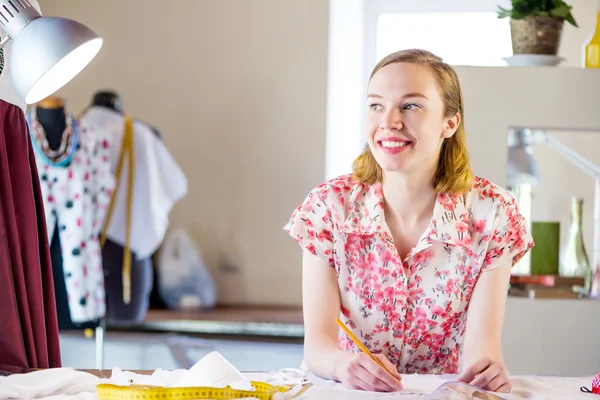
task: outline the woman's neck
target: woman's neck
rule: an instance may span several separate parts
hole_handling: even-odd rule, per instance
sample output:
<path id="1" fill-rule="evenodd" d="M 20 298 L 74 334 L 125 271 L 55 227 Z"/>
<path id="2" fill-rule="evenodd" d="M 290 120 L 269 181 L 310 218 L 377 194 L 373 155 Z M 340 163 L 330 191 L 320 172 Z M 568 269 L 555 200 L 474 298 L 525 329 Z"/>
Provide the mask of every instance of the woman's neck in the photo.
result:
<path id="1" fill-rule="evenodd" d="M 430 219 L 433 211 L 437 196 L 433 184 L 433 174 L 423 172 L 409 175 L 398 173 L 384 173 L 384 177 L 382 186 L 385 203 L 386 220 L 389 216 L 403 226 L 411 226 L 418 223 L 424 219 Z"/>

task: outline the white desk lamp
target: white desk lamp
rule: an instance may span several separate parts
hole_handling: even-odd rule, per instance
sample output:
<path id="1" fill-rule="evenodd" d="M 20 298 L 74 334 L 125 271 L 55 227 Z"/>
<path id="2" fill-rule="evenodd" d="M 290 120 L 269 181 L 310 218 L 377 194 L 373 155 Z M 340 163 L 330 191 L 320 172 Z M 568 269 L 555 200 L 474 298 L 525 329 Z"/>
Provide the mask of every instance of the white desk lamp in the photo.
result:
<path id="1" fill-rule="evenodd" d="M 80 73 L 98 53 L 103 43 L 103 39 L 83 24 L 69 19 L 57 17 L 43 17 L 28 0 L 0 0 L 0 25 L 7 35 L 0 42 L 1 49 L 9 40 L 13 40 L 12 53 L 10 57 L 11 67 L 14 85 L 20 97 L 28 104 L 33 104 L 49 96 L 58 90 Z"/>
<path id="2" fill-rule="evenodd" d="M 541 144 L 547 145 L 581 170 L 595 179 L 594 212 L 593 257 L 592 278 L 589 297 L 600 298 L 600 167 L 585 158 L 550 135 L 546 131 L 539 129 L 513 128 L 509 132 L 509 155 L 508 176 L 510 184 L 529 184 L 534 185 L 538 183 L 540 178 L 539 167 L 532 155 L 530 146 Z"/>

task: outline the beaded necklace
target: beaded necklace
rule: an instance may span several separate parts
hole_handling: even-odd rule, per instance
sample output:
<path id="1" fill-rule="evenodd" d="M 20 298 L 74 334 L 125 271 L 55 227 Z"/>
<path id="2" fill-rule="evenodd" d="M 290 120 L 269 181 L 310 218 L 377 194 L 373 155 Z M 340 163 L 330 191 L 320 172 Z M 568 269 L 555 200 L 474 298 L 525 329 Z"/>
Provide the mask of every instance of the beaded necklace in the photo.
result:
<path id="1" fill-rule="evenodd" d="M 50 165 L 62 167 L 68 166 L 77 148 L 78 138 L 78 127 L 77 122 L 72 114 L 65 112 L 65 118 L 66 126 L 61 137 L 61 142 L 58 149 L 52 150 L 49 145 L 46 132 L 37 118 L 37 107 L 33 107 L 31 111 L 27 114 L 27 121 L 34 148 L 42 158 L 44 162 Z"/>

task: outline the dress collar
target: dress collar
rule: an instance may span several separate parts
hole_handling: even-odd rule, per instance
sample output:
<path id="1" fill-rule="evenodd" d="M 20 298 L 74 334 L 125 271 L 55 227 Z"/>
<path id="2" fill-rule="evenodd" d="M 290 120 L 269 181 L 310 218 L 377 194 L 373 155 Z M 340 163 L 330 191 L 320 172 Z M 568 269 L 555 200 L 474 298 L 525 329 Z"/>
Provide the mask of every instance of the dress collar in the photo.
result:
<path id="1" fill-rule="evenodd" d="M 471 246 L 471 239 L 469 225 L 470 213 L 465 203 L 465 197 L 461 194 L 438 194 L 429 227 L 418 243 L 416 248 L 428 247 L 434 241 L 466 247 Z M 377 182 L 372 185 L 367 185 L 357 182 L 352 188 L 348 201 L 348 215 L 341 229 L 347 234 L 369 235 L 386 230 L 384 215 L 384 197 L 381 183 Z"/>

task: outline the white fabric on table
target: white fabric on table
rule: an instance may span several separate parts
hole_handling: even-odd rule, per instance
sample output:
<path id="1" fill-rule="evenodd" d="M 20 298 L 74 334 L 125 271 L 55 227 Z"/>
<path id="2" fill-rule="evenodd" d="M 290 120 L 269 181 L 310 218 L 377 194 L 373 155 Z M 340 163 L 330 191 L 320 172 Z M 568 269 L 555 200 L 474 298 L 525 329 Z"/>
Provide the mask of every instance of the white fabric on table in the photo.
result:
<path id="1" fill-rule="evenodd" d="M 96 385 L 101 382 L 101 379 L 91 374 L 69 368 L 58 368 L 54 369 L 42 370 L 24 374 L 16 374 L 5 377 L 0 377 L 0 400 L 56 400 L 60 399 L 69 400 L 96 400 Z"/>
<path id="2" fill-rule="evenodd" d="M 96 377 L 88 373 L 67 368 L 59 368 L 22 374 L 17 374 L 6 377 L 0 377 L 0 400 L 97 400 L 95 388 L 98 383 L 110 383 L 112 381 Z M 400 393 L 373 393 L 346 389 L 339 383 L 320 379 L 311 374 L 308 379 L 314 385 L 296 399 L 300 400 L 337 399 L 355 400 L 385 398 L 397 398 L 407 400 L 423 400 L 428 398 L 431 393 L 439 390 L 440 386 L 452 381 L 455 376 L 445 375 L 403 375 L 405 389 Z M 592 400 L 589 394 L 582 393 L 579 387 L 584 386 L 590 388 L 593 377 L 581 378 L 515 376 L 510 379 L 514 389 L 510 395 L 493 394 L 490 399 L 495 397 L 505 400 L 560 400 L 565 399 L 580 400 Z M 245 373 L 247 379 L 262 381 L 268 379 L 271 373 Z M 451 399 L 459 399 L 463 397 L 454 395 Z"/>

